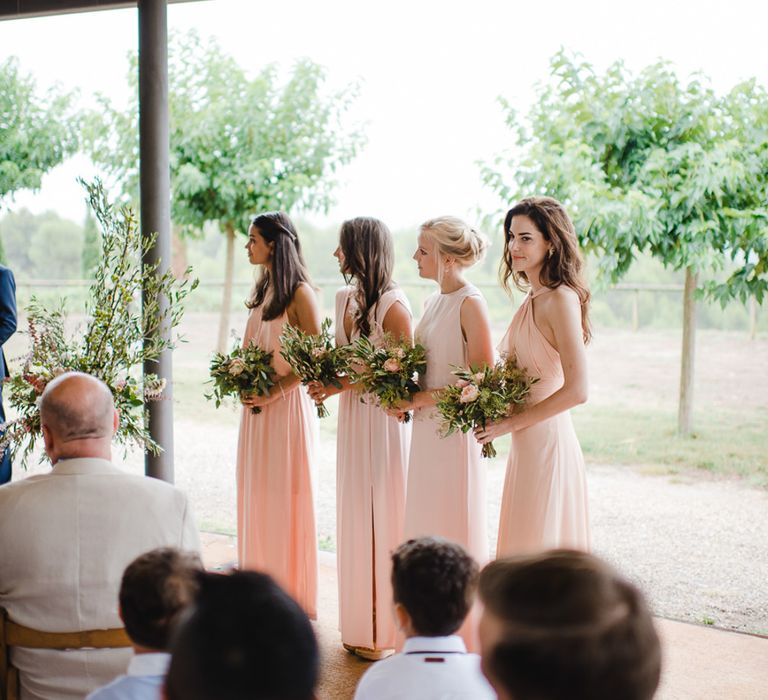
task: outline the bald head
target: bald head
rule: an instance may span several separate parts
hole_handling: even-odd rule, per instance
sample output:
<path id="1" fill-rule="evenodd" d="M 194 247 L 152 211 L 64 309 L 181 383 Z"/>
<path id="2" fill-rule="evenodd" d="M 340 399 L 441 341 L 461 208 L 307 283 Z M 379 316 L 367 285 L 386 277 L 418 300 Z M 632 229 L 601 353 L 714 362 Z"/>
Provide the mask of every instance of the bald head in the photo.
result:
<path id="1" fill-rule="evenodd" d="M 114 428 L 114 401 L 109 388 L 100 380 L 88 374 L 76 372 L 68 372 L 52 380 L 46 387 L 42 395 L 40 406 L 41 422 L 56 442 L 63 444 L 85 440 L 111 440 Z"/>

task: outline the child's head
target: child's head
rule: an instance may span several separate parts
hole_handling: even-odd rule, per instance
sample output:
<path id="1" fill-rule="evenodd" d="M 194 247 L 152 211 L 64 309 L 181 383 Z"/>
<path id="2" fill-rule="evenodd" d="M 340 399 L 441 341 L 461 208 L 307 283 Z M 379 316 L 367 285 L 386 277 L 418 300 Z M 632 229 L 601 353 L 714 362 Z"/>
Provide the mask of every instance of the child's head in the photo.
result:
<path id="1" fill-rule="evenodd" d="M 252 571 L 236 571 L 229 575 L 205 574 L 200 576 L 201 588 L 194 604 L 185 615 L 174 636 L 171 662 L 165 682 L 165 697 L 170 700 L 309 700 L 313 698 L 319 670 L 319 654 L 317 642 L 309 619 L 299 605 L 268 575 Z"/>
<path id="2" fill-rule="evenodd" d="M 408 615 L 413 633 L 419 636 L 444 636 L 452 634 L 461 626 L 472 604 L 478 576 L 478 565 L 460 545 L 440 538 L 424 537 L 407 541 L 396 549 L 392 556 L 392 576 L 393 596 L 396 606 L 401 606 Z"/>
<path id="3" fill-rule="evenodd" d="M 509 698 L 537 698 L 543 700 L 590 700 L 594 698 L 621 698 L 625 700 L 650 700 L 658 686 L 660 675 L 660 643 L 642 594 L 634 586 L 601 560 L 587 553 L 565 550 L 556 550 L 535 555 L 498 560 L 485 567 L 480 577 L 479 594 L 484 607 L 479 629 L 484 672 L 502 700 Z"/>
<path id="4" fill-rule="evenodd" d="M 179 613 L 193 601 L 198 589 L 197 574 L 204 568 L 197 553 L 183 552 L 173 548 L 158 548 L 141 555 L 128 565 L 123 575 L 119 595 L 120 610 L 127 634 L 135 645 L 158 650 L 167 650 L 173 625 Z"/>

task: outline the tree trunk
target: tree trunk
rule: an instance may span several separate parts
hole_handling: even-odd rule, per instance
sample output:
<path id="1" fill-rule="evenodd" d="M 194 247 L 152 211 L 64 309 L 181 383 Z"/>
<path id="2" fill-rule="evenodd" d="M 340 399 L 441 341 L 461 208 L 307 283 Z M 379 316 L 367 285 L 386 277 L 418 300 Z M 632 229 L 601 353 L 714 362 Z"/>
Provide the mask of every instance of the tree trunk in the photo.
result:
<path id="1" fill-rule="evenodd" d="M 232 299 L 232 293 L 234 269 L 234 255 L 235 233 L 234 226 L 230 223 L 225 224 L 226 245 L 226 249 L 224 283 L 217 347 L 217 351 L 222 353 L 226 352 L 227 346 L 227 340 L 230 330 L 230 314 Z"/>
<path id="2" fill-rule="evenodd" d="M 184 278 L 188 265 L 187 242 L 181 235 L 181 225 L 173 224 L 171 228 L 172 241 L 171 239 L 172 256 L 171 267 L 173 274 L 176 279 L 180 279 Z"/>
<path id="3" fill-rule="evenodd" d="M 757 322 L 758 308 L 757 300 L 755 296 L 751 296 L 749 302 L 749 306 L 750 328 L 749 334 L 750 340 L 755 340 L 757 333 Z"/>
<path id="4" fill-rule="evenodd" d="M 691 267 L 687 267 L 686 272 L 683 305 L 683 336 L 678 421 L 678 434 L 682 436 L 690 435 L 692 428 L 693 387 L 696 321 L 696 304 L 694 296 L 697 284 L 697 272 Z"/>

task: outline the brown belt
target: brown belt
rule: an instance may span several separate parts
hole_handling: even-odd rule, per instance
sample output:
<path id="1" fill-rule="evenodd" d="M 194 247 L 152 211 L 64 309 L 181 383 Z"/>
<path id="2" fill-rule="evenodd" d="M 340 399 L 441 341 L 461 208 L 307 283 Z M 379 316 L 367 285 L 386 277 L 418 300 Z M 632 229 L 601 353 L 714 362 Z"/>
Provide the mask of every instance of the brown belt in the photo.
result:
<path id="1" fill-rule="evenodd" d="M 115 648 L 131 646 L 131 642 L 123 628 L 118 628 L 78 631 L 74 632 L 47 632 L 25 627 L 6 619 L 5 626 L 5 640 L 7 645 L 31 648 L 66 649 L 89 648 Z"/>

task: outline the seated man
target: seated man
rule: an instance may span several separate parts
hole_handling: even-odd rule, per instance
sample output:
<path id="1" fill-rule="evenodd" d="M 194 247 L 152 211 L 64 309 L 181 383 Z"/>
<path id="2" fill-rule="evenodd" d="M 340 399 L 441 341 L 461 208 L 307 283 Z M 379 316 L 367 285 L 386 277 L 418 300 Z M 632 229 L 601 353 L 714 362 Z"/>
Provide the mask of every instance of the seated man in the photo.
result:
<path id="1" fill-rule="evenodd" d="M 478 574 L 477 564 L 460 545 L 440 538 L 424 537 L 403 543 L 392 555 L 392 583 L 395 612 L 399 628 L 407 638 L 402 653 L 377 663 L 364 674 L 356 691 L 355 700 L 378 700 L 411 698 L 423 700 L 453 699 L 491 700 L 496 697 L 480 671 L 480 660 L 477 655 L 467 653 L 463 640 L 456 634 L 472 606 Z"/>
<path id="2" fill-rule="evenodd" d="M 172 644 L 172 657 L 165 684 L 165 697 L 170 700 L 312 700 L 318 676 L 319 655 L 316 639 L 308 618 L 300 606 L 267 575 L 250 571 L 237 571 L 229 575 L 203 573 L 200 578 L 200 590 L 195 603 L 178 628 Z"/>
<path id="3" fill-rule="evenodd" d="M 659 640 L 641 592 L 611 568 L 590 554 L 574 551 L 558 550 L 538 555 L 515 557 L 491 563 L 481 572 L 479 590 L 484 609 L 479 628 L 483 670 L 498 694 L 499 700 L 603 700 L 607 698 L 626 700 L 650 700 L 659 685 L 661 656 Z"/>
<path id="4" fill-rule="evenodd" d="M 126 565 L 142 552 L 164 545 L 199 551 L 199 540 L 185 495 L 170 484 L 155 479 L 126 474 L 111 463 L 111 439 L 119 421 L 109 389 L 99 379 L 80 373 L 66 373 L 49 382 L 41 398 L 40 410 L 45 450 L 53 466 L 51 472 L 0 486 L 0 606 L 7 608 L 10 619 L 21 625 L 50 632 L 68 632 L 121 626 L 116 603 L 120 580 Z M 125 671 L 132 653 L 130 649 L 56 650 L 13 648 L 12 663 L 20 671 L 21 700 L 81 700 L 87 693 Z"/>
<path id="5" fill-rule="evenodd" d="M 133 645 L 134 655 L 129 664 L 127 673 L 89 695 L 87 700 L 160 700 L 163 682 L 170 659 L 169 649 L 171 633 L 180 613 L 193 602 L 198 590 L 198 574 L 202 569 L 202 563 L 198 554 L 182 552 L 173 548 L 158 548 L 136 558 L 126 569 L 122 579 L 119 596 L 120 616 Z"/>

